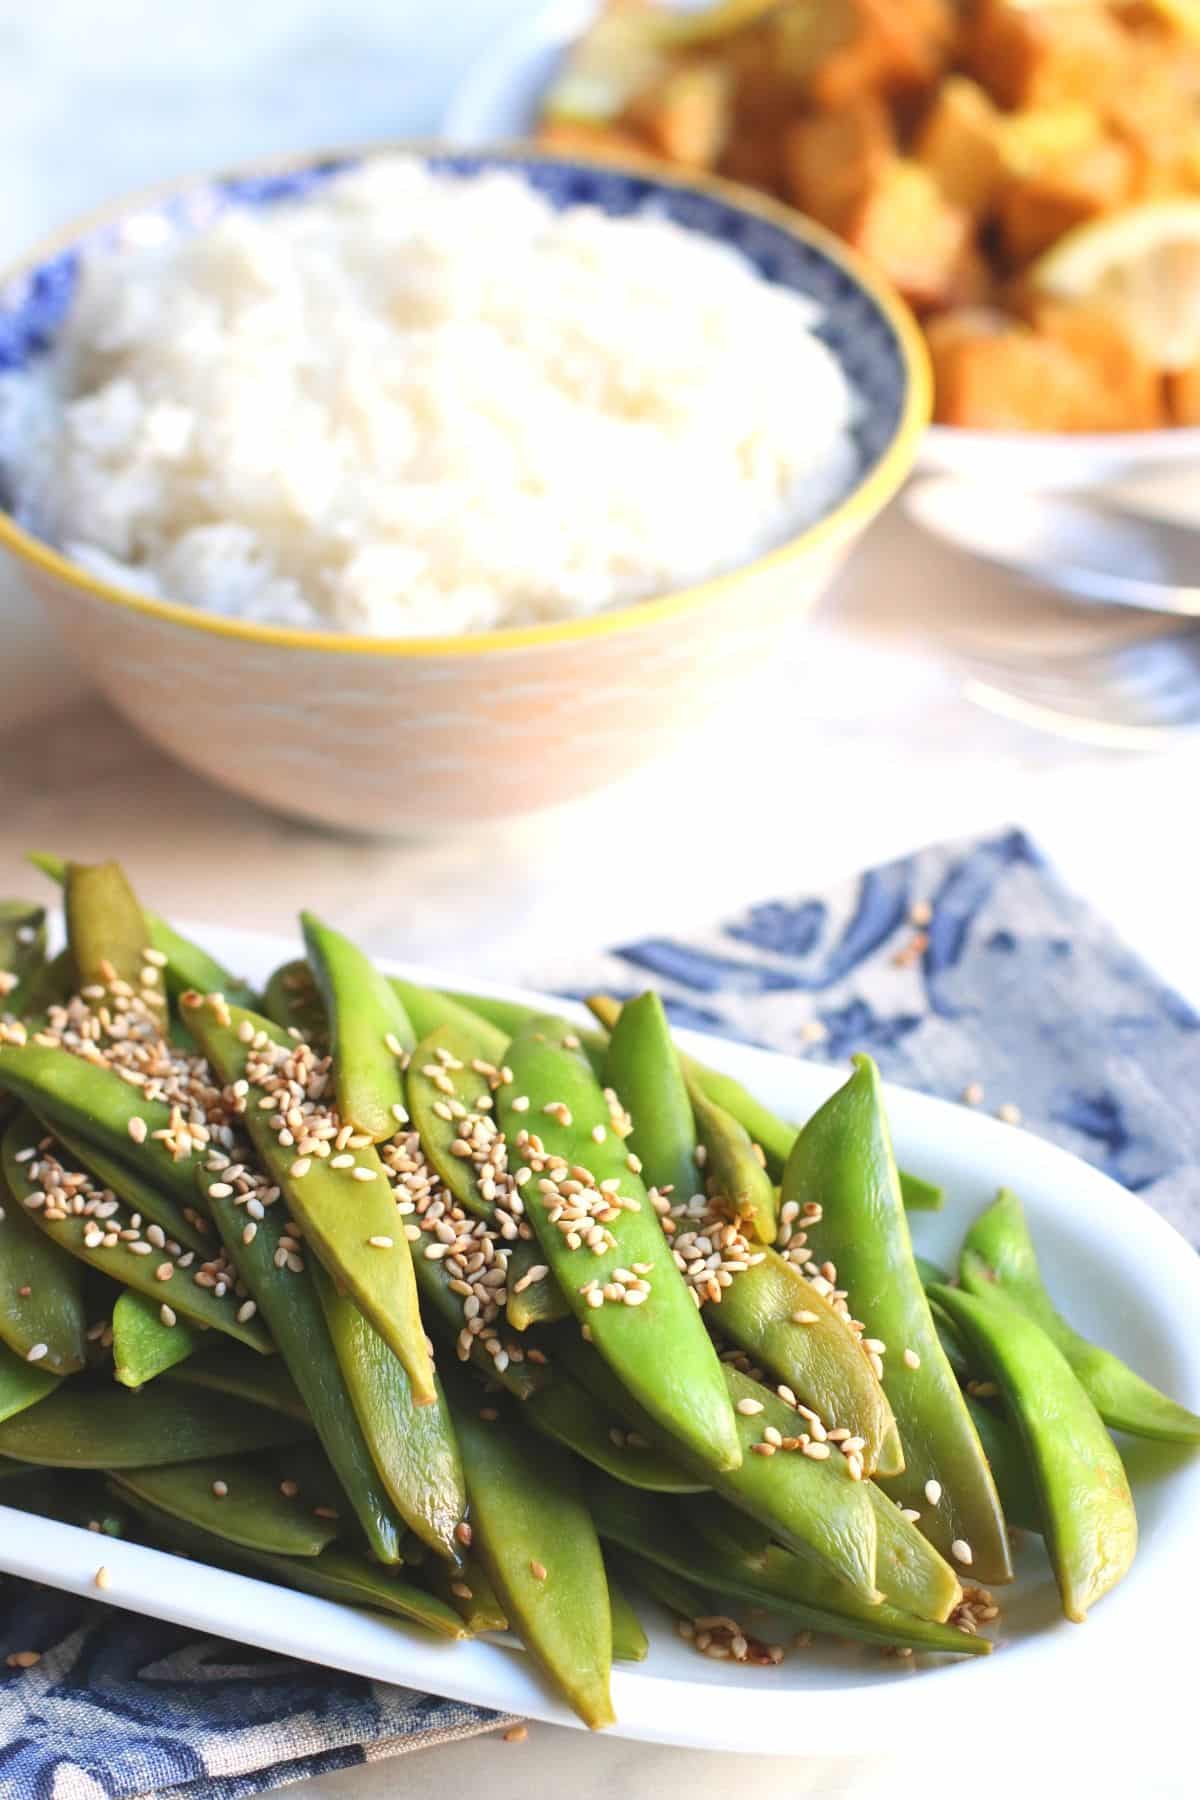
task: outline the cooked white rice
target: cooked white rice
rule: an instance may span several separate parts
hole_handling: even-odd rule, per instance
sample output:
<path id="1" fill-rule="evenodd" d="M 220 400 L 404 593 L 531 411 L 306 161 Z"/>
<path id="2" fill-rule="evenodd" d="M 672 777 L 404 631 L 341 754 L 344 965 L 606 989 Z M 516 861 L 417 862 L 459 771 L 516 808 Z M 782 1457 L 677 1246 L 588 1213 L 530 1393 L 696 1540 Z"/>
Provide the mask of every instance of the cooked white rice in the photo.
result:
<path id="1" fill-rule="evenodd" d="M 435 175 L 415 160 L 386 156 L 332 181 L 311 198 L 265 210 L 230 210 L 199 234 L 92 259 L 57 349 L 39 377 L 9 377 L 0 410 L 0 440 L 22 521 L 92 570 L 127 586 L 239 618 L 382 635 L 457 633 L 588 614 L 700 581 L 776 546 L 827 509 L 853 480 L 852 393 L 833 355 L 812 333 L 818 312 L 808 300 L 766 283 L 739 254 L 652 214 L 617 220 L 587 206 L 558 213 L 517 174 Z"/>

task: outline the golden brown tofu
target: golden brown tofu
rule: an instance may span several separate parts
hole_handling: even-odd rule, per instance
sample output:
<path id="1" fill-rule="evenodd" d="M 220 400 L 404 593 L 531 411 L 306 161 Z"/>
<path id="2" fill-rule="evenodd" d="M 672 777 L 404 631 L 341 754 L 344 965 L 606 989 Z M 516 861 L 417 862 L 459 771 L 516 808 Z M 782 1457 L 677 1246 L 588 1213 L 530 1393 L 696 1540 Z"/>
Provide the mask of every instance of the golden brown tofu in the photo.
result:
<path id="1" fill-rule="evenodd" d="M 1002 191 L 998 203 L 1001 238 L 1007 255 L 1017 267 L 1027 264 L 1074 226 L 1112 211 L 1132 196 L 1135 177 L 1134 157 L 1128 147 L 1114 139 L 1102 139 L 1087 149 L 1048 165 L 1028 177 L 1010 182 Z"/>
<path id="2" fill-rule="evenodd" d="M 1166 407 L 1171 423 L 1182 426 L 1200 426 L 1200 361 L 1188 369 L 1168 374 L 1165 379 L 1165 393 Z"/>
<path id="3" fill-rule="evenodd" d="M 982 0 L 965 31 L 962 63 L 1001 106 L 1016 108 L 1079 100 L 1098 105 L 1121 87 L 1132 37 L 1104 5 L 1028 6 L 1013 0 Z"/>
<path id="4" fill-rule="evenodd" d="M 865 0 L 865 13 L 882 43 L 882 85 L 892 96 L 902 96 L 912 90 L 931 89 L 948 62 L 956 26 L 955 10 L 944 0 Z"/>
<path id="5" fill-rule="evenodd" d="M 877 182 L 850 213 L 842 234 L 886 275 L 916 309 L 945 307 L 954 289 L 954 280 L 971 237 L 971 222 L 967 213 L 944 198 L 928 171 L 909 159 L 894 159 Z"/>
<path id="6" fill-rule="evenodd" d="M 1157 198 L 1195 190 L 1200 178 L 1200 44 L 1134 43 L 1126 83 L 1106 102 L 1105 121 L 1112 134 L 1129 147 L 1135 160 L 1134 191 L 1138 198 Z"/>
<path id="7" fill-rule="evenodd" d="M 1139 349 L 1129 331 L 1114 313 L 1100 304 L 1039 299 L 1030 304 L 1029 321 L 1038 336 L 1063 346 L 1089 371 L 1095 384 L 1098 414 L 1106 420 L 1099 429 L 1141 430 L 1165 424 L 1163 383 L 1158 369 Z"/>
<path id="8" fill-rule="evenodd" d="M 894 132 L 889 112 L 880 98 L 871 94 L 835 112 L 817 113 L 788 125 L 783 137 L 783 159 L 788 196 L 799 208 L 834 230 L 842 231 L 867 195 L 882 181 L 896 153 Z"/>
<path id="9" fill-rule="evenodd" d="M 715 166 L 728 137 L 732 113 L 732 72 L 716 60 L 682 62 L 636 96 L 625 114 L 625 123 L 644 136 L 651 146 L 671 161 L 691 168 L 707 169 Z"/>
<path id="10" fill-rule="evenodd" d="M 823 108 L 838 108 L 878 89 L 883 83 L 888 57 L 887 42 L 872 15 L 868 0 L 794 0 L 769 18 L 763 32 L 767 63 L 777 80 L 808 101 Z"/>
<path id="11" fill-rule="evenodd" d="M 951 75 L 943 83 L 915 139 L 914 156 L 931 173 L 945 197 L 978 219 L 988 212 L 1005 176 L 1005 160 L 1000 113 L 982 87 L 965 76 Z"/>

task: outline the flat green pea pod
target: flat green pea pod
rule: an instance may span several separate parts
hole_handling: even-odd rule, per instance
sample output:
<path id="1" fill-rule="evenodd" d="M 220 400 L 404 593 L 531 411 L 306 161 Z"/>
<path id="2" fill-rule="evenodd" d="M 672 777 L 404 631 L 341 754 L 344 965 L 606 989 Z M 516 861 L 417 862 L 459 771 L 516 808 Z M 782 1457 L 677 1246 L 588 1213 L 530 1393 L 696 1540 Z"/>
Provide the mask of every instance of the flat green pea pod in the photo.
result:
<path id="1" fill-rule="evenodd" d="M 402 1059 L 417 1043 L 414 1029 L 392 985 L 351 941 L 306 912 L 300 914 L 305 942 L 329 1020 L 338 1109 L 341 1120 L 380 1143 L 391 1138 L 407 1117 Z"/>
<path id="2" fill-rule="evenodd" d="M 593 1342 L 622 1384 L 668 1435 L 691 1448 L 707 1467 L 736 1468 L 742 1459 L 736 1424 L 715 1352 L 674 1259 L 629 1152 L 615 1130 L 606 1098 L 586 1058 L 566 1041 L 575 1035 L 554 1019 L 536 1021 L 514 1038 L 506 1054 L 513 1081 L 497 1093 L 511 1169 L 529 1168 L 531 1177 L 521 1188 L 527 1215 L 545 1252 L 545 1258 L 577 1318 L 589 1327 Z M 548 1168 L 553 1166 L 579 1187 L 550 1204 Z M 526 1135 L 531 1128 L 545 1155 L 538 1154 Z M 587 1183 L 567 1172 L 579 1167 L 589 1175 Z"/>
<path id="3" fill-rule="evenodd" d="M 231 1003 L 252 1007 L 257 1004 L 257 992 L 188 939 L 175 932 L 167 922 L 154 912 L 146 911 L 144 915 L 149 945 L 165 958 L 165 972 L 168 990 L 172 996 L 190 990 L 206 993 L 219 992 Z M 66 860 L 47 853 L 31 853 L 26 860 L 62 887 L 66 882 L 68 867 Z"/>
<path id="4" fill-rule="evenodd" d="M 960 1280 L 967 1291 L 985 1296 L 998 1290 L 1043 1329 L 1066 1358 L 1107 1425 L 1128 1434 L 1166 1442 L 1200 1444 L 1200 1418 L 1146 1382 L 1116 1356 L 1084 1339 L 1057 1311 L 1043 1283 L 1020 1201 L 1010 1192 L 1002 1191 L 995 1202 L 976 1220 L 968 1233 L 960 1265 Z"/>
<path id="5" fill-rule="evenodd" d="M 632 1131 L 625 1142 L 640 1160 L 645 1183 L 681 1203 L 703 1188 L 696 1158 L 698 1140 L 692 1102 L 659 994 L 649 991 L 624 1005 L 613 1027 L 608 1046 L 605 1074 L 608 1086 L 615 1090 L 632 1119 Z"/>
<path id="6" fill-rule="evenodd" d="M 46 951 L 45 909 L 31 902 L 11 899 L 0 901 L 0 1017 L 9 1014 L 18 1017 L 27 1011 L 30 991 L 45 963 Z"/>
<path id="7" fill-rule="evenodd" d="M 612 1637 L 612 1657 L 614 1662 L 643 1662 L 648 1655 L 649 1641 L 634 1608 L 610 1572 L 608 1582 Z"/>
<path id="8" fill-rule="evenodd" d="M 112 1321 L 114 1378 L 123 1386 L 135 1390 L 193 1354 L 201 1340 L 202 1334 L 177 1318 L 173 1326 L 166 1325 L 161 1314 L 161 1302 L 133 1290 L 126 1290 L 119 1295 L 113 1307 Z"/>
<path id="9" fill-rule="evenodd" d="M 750 1139 L 763 1153 L 768 1173 L 778 1182 L 801 1129 L 787 1122 L 767 1108 L 735 1078 L 677 1050 L 680 1067 L 688 1081 L 743 1127 Z M 939 1211 L 944 1203 L 944 1190 L 921 1178 L 900 1170 L 899 1177 L 904 1204 L 908 1210 Z M 608 995 L 593 995 L 586 1001 L 591 1012 L 610 1030 L 614 1030 L 623 1010 L 621 1002 Z M 597 1034 L 581 1033 L 589 1050 Z"/>
<path id="10" fill-rule="evenodd" d="M 15 1354 L 5 1343 L 0 1343 L 0 1423 L 47 1398 L 58 1386 L 59 1378 L 39 1363 L 29 1364 L 25 1357 Z"/>
<path id="11" fill-rule="evenodd" d="M 883 1596 L 877 1576 L 877 1527 L 866 1483 L 854 1479 L 848 1461 L 828 1445 L 813 1445 L 813 1455 L 800 1452 L 800 1433 L 810 1428 L 784 1401 L 727 1363 L 721 1366 L 735 1414 L 744 1459 L 734 1471 L 708 1472 L 683 1448 L 678 1453 L 685 1472 L 707 1476 L 708 1484 L 729 1503 L 751 1515 L 783 1543 L 834 1573 L 875 1605 Z M 656 1424 L 616 1384 L 611 1372 L 588 1350 L 565 1337 L 555 1352 L 592 1395 L 616 1417 L 626 1417 L 638 1433 L 653 1438 Z M 792 1448 L 775 1450 L 774 1436 Z"/>
<path id="12" fill-rule="evenodd" d="M 739 1223 L 746 1235 L 768 1245 L 775 1242 L 778 1224 L 778 1202 L 775 1187 L 747 1132 L 734 1117 L 707 1097 L 695 1080 L 688 1085 L 704 1157 L 704 1186 L 718 1213 Z"/>
<path id="13" fill-rule="evenodd" d="M 182 1522 L 155 1506 L 130 1496 L 152 1542 L 161 1548 L 194 1559 L 198 1564 L 223 1566 L 326 1599 L 390 1614 L 421 1625 L 442 1638 L 462 1641 L 468 1634 L 453 1610 L 431 1592 L 336 1544 L 314 1557 L 289 1557 L 236 1545 L 208 1531 Z"/>
<path id="14" fill-rule="evenodd" d="M 426 988 L 400 977 L 390 977 L 389 983 L 409 1017 L 419 1040 L 442 1027 L 447 1027 L 473 1042 L 478 1057 L 497 1066 L 501 1065 L 511 1032 L 500 1029 L 475 1009 L 438 990 Z"/>
<path id="15" fill-rule="evenodd" d="M 625 1488 L 599 1475 L 588 1479 L 588 1502 L 603 1541 L 651 1562 L 687 1585 L 687 1598 L 699 1589 L 705 1597 L 727 1597 L 752 1608 L 761 1608 L 810 1629 L 890 1647 L 908 1647 L 960 1654 L 986 1654 L 991 1644 L 947 1626 L 911 1617 L 886 1602 L 874 1606 L 804 1559 L 771 1542 L 728 1508 L 723 1509 L 724 1528 L 719 1543 L 709 1543 L 692 1520 L 693 1507 L 708 1508 L 708 1497 L 684 1503 L 687 1515 L 683 1522 L 673 1507 L 656 1496 Z M 675 1610 L 684 1596 L 665 1602 Z"/>
<path id="16" fill-rule="evenodd" d="M 1019 1435 L 1007 1419 L 983 1402 L 968 1395 L 966 1401 L 994 1476 L 1008 1522 L 1013 1527 L 1038 1535 L 1042 1533 L 1041 1511 L 1032 1470 Z"/>
<path id="17" fill-rule="evenodd" d="M 282 1555 L 315 1557 L 341 1534 L 338 1520 L 327 1516 L 333 1509 L 323 1506 L 315 1510 L 298 1496 L 282 1490 L 281 1481 L 286 1464 L 277 1454 L 220 1457 L 177 1464 L 114 1472 L 112 1478 L 121 1491 L 151 1504 L 185 1522 L 245 1547 Z"/>
<path id="18" fill-rule="evenodd" d="M 668 1455 L 624 1428 L 621 1414 L 602 1410 L 575 1381 L 566 1378 L 556 1368 L 554 1378 L 526 1401 L 521 1414 L 542 1434 L 551 1437 L 593 1465 L 634 1486 L 665 1493 L 700 1492 L 708 1482 L 683 1470 Z"/>
<path id="19" fill-rule="evenodd" d="M 460 1567 L 455 1567 L 439 1559 L 433 1561 L 423 1574 L 433 1592 L 458 1614 L 469 1635 L 507 1630 L 508 1619 L 485 1568 L 478 1557 L 466 1553 Z"/>
<path id="20" fill-rule="evenodd" d="M 96 987 L 107 997 L 114 992 L 126 992 L 158 1010 L 165 1009 L 166 995 L 160 985 L 157 966 L 146 964 L 145 951 L 149 947 L 149 932 L 140 905 L 121 867 L 115 862 L 91 865 L 69 862 L 66 869 L 64 903 L 69 948 L 81 991 Z"/>
<path id="21" fill-rule="evenodd" d="M 1100 1415 L 1063 1354 L 1043 1330 L 1012 1303 L 995 1292 L 982 1296 L 943 1286 L 934 1290 L 938 1301 L 987 1362 L 1001 1387 L 1031 1464 L 1039 1498 L 1044 1537 L 1067 1619 L 1083 1623 L 1090 1607 L 1119 1583 L 1133 1562 L 1137 1543 L 1137 1520 L 1124 1466 Z"/>
<path id="22" fill-rule="evenodd" d="M 48 1377 L 76 1373 L 86 1365 L 86 1318 L 83 1270 L 77 1262 L 39 1232 L 9 1187 L 0 1158 L 0 1340 L 16 1357 L 40 1367 Z M 5 1144 L 12 1130 L 11 1124 L 5 1134 Z"/>
<path id="23" fill-rule="evenodd" d="M 347 1295 L 339 1295 L 331 1277 L 318 1265 L 311 1270 L 334 1350 L 362 1432 L 381 1479 L 395 1507 L 412 1531 L 442 1557 L 457 1562 L 456 1528 L 466 1517 L 467 1497 L 461 1459 L 448 1407 L 441 1393 L 433 1406 L 415 1406 L 407 1376 L 399 1361 Z"/>
<path id="24" fill-rule="evenodd" d="M 597 1536 L 570 1457 L 554 1445 L 527 1432 L 511 1419 L 483 1421 L 474 1396 L 454 1387 L 452 1404 L 470 1492 L 474 1551 L 482 1557 L 511 1626 L 545 1673 L 588 1727 L 598 1730 L 614 1722 L 610 1685 L 612 1634 L 606 1575 Z"/>
<path id="25" fill-rule="evenodd" d="M 215 1248 L 215 1234 L 210 1220 L 199 1212 L 194 1203 L 197 1197 L 193 1189 L 193 1203 L 184 1207 L 131 1166 L 75 1133 L 56 1125 L 45 1126 L 74 1160 L 84 1167 L 132 1211 L 159 1225 L 170 1238 L 208 1258 Z M 131 1155 L 137 1155 L 136 1147 L 130 1142 Z"/>
<path id="26" fill-rule="evenodd" d="M 327 1051 L 329 1038 L 328 1015 L 311 967 L 303 958 L 284 963 L 272 973 L 265 988 L 262 1003 L 264 1014 L 286 1031 L 297 1030 L 304 1041 L 323 1054 Z"/>
<path id="27" fill-rule="evenodd" d="M 473 1065 L 480 1062 L 490 1069 L 496 1068 L 479 1048 L 482 1035 L 443 1023 L 424 1036 L 413 1051 L 406 1075 L 406 1102 L 411 1123 L 418 1133 L 425 1156 L 447 1189 L 472 1215 L 491 1221 L 496 1211 L 496 1194 L 481 1188 L 481 1179 L 494 1188 L 487 1162 L 454 1149 L 455 1144 L 467 1145 L 475 1126 L 491 1127 L 493 1085 L 488 1074 Z M 451 1111 L 452 1101 L 465 1109 L 465 1118 Z"/>
<path id="28" fill-rule="evenodd" d="M 306 1428 L 282 1416 L 230 1400 L 217 1411 L 203 1399 L 154 1383 L 136 1396 L 112 1384 L 79 1380 L 64 1383 L 47 1399 L 0 1425 L 0 1455 L 50 1467 L 116 1470 L 199 1459 L 292 1443 L 306 1435 Z"/>
<path id="29" fill-rule="evenodd" d="M 113 1069 L 75 1055 L 62 1048 L 31 1041 L 19 1043 L 0 1041 L 0 1088 L 21 1099 L 33 1113 L 67 1135 L 95 1145 L 117 1159 L 128 1158 L 135 1149 L 138 1173 L 183 1208 L 195 1206 L 194 1157 L 189 1149 L 176 1156 L 165 1139 L 175 1142 L 172 1108 L 162 1101 L 148 1099 L 142 1090 L 133 1087 Z"/>
<path id="30" fill-rule="evenodd" d="M 545 1016 L 542 1009 L 506 999 L 453 990 L 442 992 L 442 997 L 453 1001 L 481 1017 L 502 1033 L 507 1041 L 529 1026 L 531 1022 Z M 598 1077 L 603 1079 L 607 1054 L 607 1039 L 604 1034 L 579 1026 L 573 1027 L 557 1017 L 554 1022 L 565 1032 L 572 1032 L 579 1037 L 581 1049 Z"/>
<path id="31" fill-rule="evenodd" d="M 876 1581 L 888 1600 L 906 1613 L 937 1622 L 946 1621 L 962 1598 L 962 1590 L 956 1572 L 901 1509 L 875 1482 L 865 1482 L 864 1488 L 875 1512 L 877 1532 Z"/>
<path id="32" fill-rule="evenodd" d="M 173 1253 L 162 1231 L 138 1226 L 139 1235 L 131 1240 L 119 1235 L 131 1227 L 131 1216 L 115 1208 L 110 1216 L 73 1213 L 51 1203 L 52 1195 L 45 1195 L 38 1173 L 56 1165 L 56 1173 L 88 1205 L 107 1207 L 107 1190 L 97 1186 L 72 1159 L 55 1154 L 62 1146 L 47 1143 L 37 1122 L 27 1113 L 18 1115 L 5 1134 L 0 1158 L 9 1188 L 39 1232 L 44 1233 L 57 1248 L 192 1323 L 216 1329 L 265 1354 L 272 1348 L 269 1336 L 243 1297 L 231 1292 L 218 1297 L 213 1287 L 196 1282 L 192 1269 L 179 1267 L 178 1245 Z M 161 1321 L 169 1325 L 172 1319 L 164 1312 Z M 37 1210 L 28 1210 L 31 1198 Z"/>
<path id="33" fill-rule="evenodd" d="M 224 1339 L 205 1348 L 167 1372 L 167 1380 L 218 1394 L 228 1394 L 311 1425 L 308 1410 L 282 1356 L 264 1358 Z"/>
<path id="34" fill-rule="evenodd" d="M 903 1450 L 893 1411 L 859 1338 L 827 1298 L 816 1291 L 796 1266 L 771 1248 L 752 1266 L 736 1274 L 717 1304 L 707 1303 L 703 1313 L 714 1331 L 749 1355 L 818 1415 L 828 1429 L 844 1427 L 863 1440 L 862 1457 L 864 1474 L 896 1475 L 904 1468 Z"/>
<path id="35" fill-rule="evenodd" d="M 333 1276 L 347 1287 L 357 1305 L 396 1354 L 408 1375 L 416 1405 L 432 1404 L 436 1398 L 432 1363 L 419 1310 L 412 1255 L 382 1163 L 371 1144 L 347 1149 L 335 1156 L 299 1155 L 295 1145 L 284 1147 L 261 1101 L 270 1097 L 261 1084 L 249 1083 L 244 1121 L 263 1167 L 282 1191 L 309 1244 Z M 226 1085 L 248 1079 L 252 1044 L 272 1043 L 294 1056 L 301 1047 L 264 1017 L 190 996 L 185 1016 L 210 1062 Z"/>
<path id="36" fill-rule="evenodd" d="M 994 1584 L 1012 1579 L 1010 1545 L 995 1484 L 953 1372 L 943 1350 L 916 1267 L 883 1107 L 878 1071 L 868 1057 L 854 1057 L 855 1074 L 808 1121 L 785 1168 L 782 1197 L 804 1211 L 817 1207 L 808 1234 L 817 1261 L 831 1260 L 855 1314 L 886 1347 L 883 1384 L 898 1424 L 906 1461 L 904 1473 L 887 1479 L 886 1492 L 901 1505 L 921 1514 L 921 1531 L 941 1554 L 972 1568 L 974 1579 Z M 934 1506 L 926 1500 L 929 1483 L 939 1484 L 941 1500 Z"/>
<path id="37" fill-rule="evenodd" d="M 202 1172 L 198 1179 L 208 1196 L 215 1220 L 239 1275 L 254 1297 L 294 1381 L 315 1430 L 366 1535 L 369 1547 L 383 1563 L 396 1563 L 400 1557 L 400 1524 L 360 1428 L 310 1271 L 301 1257 L 287 1251 L 280 1241 L 286 1234 L 278 1203 L 265 1209 L 262 1221 L 248 1221 L 233 1193 L 211 1191 L 230 1187 L 217 1174 Z"/>

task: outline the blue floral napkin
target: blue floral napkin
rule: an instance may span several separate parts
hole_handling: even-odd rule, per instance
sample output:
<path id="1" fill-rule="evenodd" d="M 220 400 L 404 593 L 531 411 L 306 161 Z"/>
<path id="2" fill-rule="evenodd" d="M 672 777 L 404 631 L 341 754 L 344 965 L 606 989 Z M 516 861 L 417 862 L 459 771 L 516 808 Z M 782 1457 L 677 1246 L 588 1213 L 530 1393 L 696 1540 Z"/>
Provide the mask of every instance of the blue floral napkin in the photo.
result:
<path id="1" fill-rule="evenodd" d="M 652 938 L 568 967 L 530 971 L 530 978 L 569 993 L 661 987 L 675 1021 L 811 1057 L 840 1059 L 853 1049 L 869 1049 L 888 1077 L 949 1098 L 1017 1112 L 1030 1128 L 1065 1145 L 1141 1194 L 1195 1243 L 1200 1242 L 1200 1017 L 1150 974 L 1087 908 L 1063 890 L 1024 834 L 1015 830 L 985 841 L 939 847 L 879 868 L 820 896 L 770 901 L 690 939 Z M 128 1800 L 151 1795 L 180 1800 L 236 1800 L 312 1775 L 493 1729 L 506 1720 L 484 1710 L 250 1650 L 15 1580 L 0 1578 L 0 1654 L 33 1648 L 43 1655 L 28 1671 L 0 1666 L 0 1794 L 7 1800 Z"/>

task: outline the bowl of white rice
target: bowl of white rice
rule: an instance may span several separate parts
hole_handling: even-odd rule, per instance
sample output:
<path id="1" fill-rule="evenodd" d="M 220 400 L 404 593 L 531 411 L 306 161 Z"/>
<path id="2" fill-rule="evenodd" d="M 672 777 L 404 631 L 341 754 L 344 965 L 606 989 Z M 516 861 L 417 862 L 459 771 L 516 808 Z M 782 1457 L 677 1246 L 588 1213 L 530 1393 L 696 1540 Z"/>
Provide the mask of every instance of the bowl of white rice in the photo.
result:
<path id="1" fill-rule="evenodd" d="M 0 538 L 100 688 L 157 743 L 214 779 L 286 812 L 358 830 L 423 830 L 528 812 L 614 780 L 695 730 L 813 603 L 843 552 L 906 477 L 929 409 L 925 360 L 910 316 L 840 243 L 784 208 L 721 184 L 510 149 L 487 153 L 405 149 L 312 158 L 188 183 L 116 207 L 38 251 L 0 285 Z"/>

